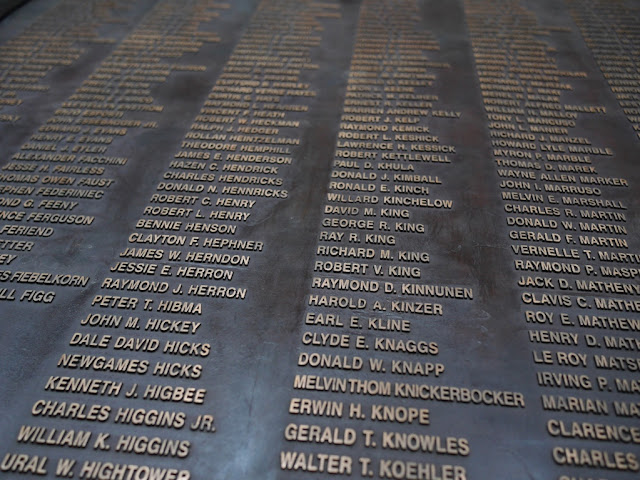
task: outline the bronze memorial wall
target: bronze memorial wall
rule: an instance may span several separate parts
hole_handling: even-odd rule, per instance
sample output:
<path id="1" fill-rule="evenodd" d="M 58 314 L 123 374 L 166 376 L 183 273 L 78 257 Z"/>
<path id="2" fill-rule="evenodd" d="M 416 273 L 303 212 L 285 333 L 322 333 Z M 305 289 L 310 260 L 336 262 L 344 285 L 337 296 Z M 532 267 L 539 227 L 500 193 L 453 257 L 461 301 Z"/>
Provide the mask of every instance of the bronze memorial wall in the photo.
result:
<path id="1" fill-rule="evenodd" d="M 0 476 L 8 478 L 63 478 L 104 480 L 367 479 L 420 480 L 638 480 L 640 473 L 640 2 L 635 0 L 34 0 L 8 3 L 0 12 L 0 199 Z"/>

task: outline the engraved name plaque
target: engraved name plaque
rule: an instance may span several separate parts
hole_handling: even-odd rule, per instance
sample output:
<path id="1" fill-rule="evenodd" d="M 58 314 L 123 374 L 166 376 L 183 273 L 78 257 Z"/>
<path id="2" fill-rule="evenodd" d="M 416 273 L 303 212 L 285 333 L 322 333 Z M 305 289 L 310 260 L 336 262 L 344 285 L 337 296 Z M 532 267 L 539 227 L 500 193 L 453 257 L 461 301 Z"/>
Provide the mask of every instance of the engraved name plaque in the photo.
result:
<path id="1" fill-rule="evenodd" d="M 8 3 L 0 13 L 0 476 L 15 479 L 147 480 L 326 479 L 451 480 L 638 480 L 640 471 L 640 2 L 636 0 L 34 0 Z"/>

